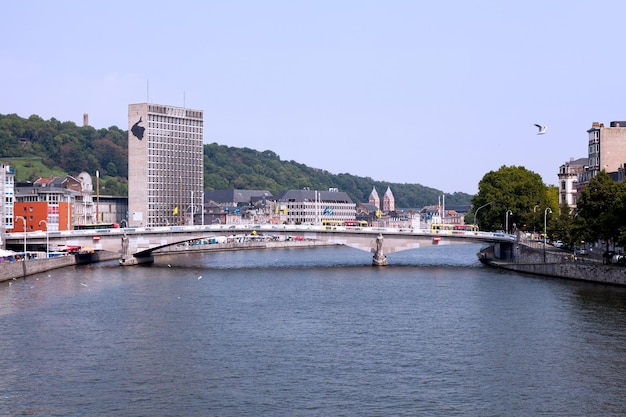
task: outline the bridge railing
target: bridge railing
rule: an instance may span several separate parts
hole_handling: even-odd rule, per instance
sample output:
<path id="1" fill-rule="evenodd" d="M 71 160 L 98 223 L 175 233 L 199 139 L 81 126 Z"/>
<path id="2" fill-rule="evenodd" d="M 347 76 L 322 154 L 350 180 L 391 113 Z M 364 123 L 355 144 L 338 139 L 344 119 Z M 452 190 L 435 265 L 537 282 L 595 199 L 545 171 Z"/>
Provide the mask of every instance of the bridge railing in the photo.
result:
<path id="1" fill-rule="evenodd" d="M 379 233 L 388 235 L 393 234 L 424 236 L 449 236 L 485 239 L 493 239 L 509 241 L 515 241 L 515 235 L 506 234 L 502 232 L 440 230 L 435 233 L 430 229 L 418 228 L 370 227 L 334 226 L 310 225 L 296 225 L 246 224 L 218 224 L 214 225 L 172 226 L 137 227 L 117 228 L 87 230 L 51 231 L 47 233 L 49 238 L 62 237 L 67 238 L 85 236 L 110 235 L 137 234 L 166 233 L 205 232 L 250 232 L 255 231 L 259 233 L 284 232 L 331 232 L 374 234 Z M 26 239 L 33 238 L 45 238 L 46 231 L 26 232 Z M 14 240 L 24 239 L 24 232 L 6 233 L 6 238 Z"/>

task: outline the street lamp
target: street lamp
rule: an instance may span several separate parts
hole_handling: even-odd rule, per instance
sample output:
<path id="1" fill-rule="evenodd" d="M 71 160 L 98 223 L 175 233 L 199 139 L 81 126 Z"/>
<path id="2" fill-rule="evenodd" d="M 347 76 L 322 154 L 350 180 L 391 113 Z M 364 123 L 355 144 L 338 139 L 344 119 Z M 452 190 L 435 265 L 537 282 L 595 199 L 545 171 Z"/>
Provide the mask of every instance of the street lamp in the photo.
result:
<path id="1" fill-rule="evenodd" d="M 70 211 L 71 197 L 70 195 L 66 195 L 68 201 L 67 206 L 67 229 L 69 232 L 70 228 Z"/>
<path id="2" fill-rule="evenodd" d="M 513 215 L 513 212 L 511 210 L 507 210 L 505 214 L 505 231 L 508 235 L 509 231 L 508 224 L 508 219 L 509 215 Z"/>
<path id="3" fill-rule="evenodd" d="M 535 234 L 536 230 L 536 214 L 533 217 L 533 234 Z M 541 207 L 539 205 L 535 205 L 534 208 L 534 212 L 535 214 L 537 210 L 537 209 Z M 533 236 L 533 238 L 536 238 L 536 236 Z"/>
<path id="4" fill-rule="evenodd" d="M 493 203 L 495 202 L 490 202 L 481 206 L 476 210 L 474 218 L 474 221 L 477 227 L 478 227 L 478 218 L 477 213 L 478 215 L 479 210 L 489 205 L 495 204 Z"/>
<path id="5" fill-rule="evenodd" d="M 26 238 L 26 218 L 23 216 L 17 216 L 14 218 L 18 219 L 22 219 L 23 223 L 24 235 L 24 248 L 23 253 L 24 251 L 24 256 L 26 256 L 27 249 Z"/>
<path id="6" fill-rule="evenodd" d="M 191 225 L 195 225 L 194 212 L 194 191 L 191 191 Z"/>
<path id="7" fill-rule="evenodd" d="M 202 210 L 201 209 L 202 215 L 202 226 L 204 226 L 204 198 L 205 192 L 202 192 L 201 202 L 201 206 Z"/>
<path id="8" fill-rule="evenodd" d="M 96 219 L 95 223 L 98 224 L 99 222 L 99 180 L 100 176 L 99 174 L 99 170 L 96 170 L 97 193 L 96 204 Z"/>
<path id="9" fill-rule="evenodd" d="M 46 258 L 49 258 L 49 239 L 48 228 L 48 224 L 46 220 L 40 220 L 39 223 L 40 226 L 42 222 L 45 223 L 46 227 Z"/>
<path id="10" fill-rule="evenodd" d="M 546 260 L 546 248 L 547 230 L 547 215 L 548 213 L 552 214 L 552 210 L 549 207 L 545 209 L 544 214 L 544 261 L 545 264 Z"/>

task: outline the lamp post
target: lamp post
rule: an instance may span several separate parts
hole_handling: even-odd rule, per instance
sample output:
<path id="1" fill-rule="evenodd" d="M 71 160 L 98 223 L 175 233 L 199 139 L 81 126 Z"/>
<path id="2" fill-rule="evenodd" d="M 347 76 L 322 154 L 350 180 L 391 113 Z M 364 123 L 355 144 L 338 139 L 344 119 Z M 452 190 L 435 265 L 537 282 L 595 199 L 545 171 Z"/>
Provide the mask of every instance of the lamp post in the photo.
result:
<path id="1" fill-rule="evenodd" d="M 475 223 L 478 228 L 478 219 L 477 215 L 480 209 L 481 209 L 487 206 L 494 204 L 492 201 L 481 206 L 476 210 L 474 218 Z"/>
<path id="2" fill-rule="evenodd" d="M 18 219 L 22 219 L 23 223 L 24 237 L 24 248 L 23 252 L 25 257 L 27 251 L 26 234 L 26 220 L 25 216 L 17 216 L 14 218 Z"/>
<path id="3" fill-rule="evenodd" d="M 191 224 L 192 226 L 195 225 L 194 212 L 194 191 L 191 191 Z"/>
<path id="4" fill-rule="evenodd" d="M 94 223 L 98 224 L 99 222 L 99 178 L 100 178 L 99 174 L 99 170 L 96 170 L 96 180 L 97 184 L 96 188 L 97 188 L 96 207 L 96 222 Z"/>
<path id="5" fill-rule="evenodd" d="M 507 210 L 505 214 L 505 231 L 508 235 L 509 231 L 508 224 L 508 219 L 509 215 L 513 215 L 513 212 L 511 210 Z"/>
<path id="6" fill-rule="evenodd" d="M 201 204 L 202 212 L 202 226 L 204 226 L 204 198 L 205 192 L 202 192 Z"/>
<path id="7" fill-rule="evenodd" d="M 536 230 L 536 213 L 533 217 L 533 234 L 535 234 Z M 540 206 L 539 205 L 535 205 L 534 208 L 534 212 L 535 214 L 537 210 Z M 535 236 L 532 237 L 535 238 Z"/>
<path id="8" fill-rule="evenodd" d="M 49 258 L 49 239 L 48 228 L 48 224 L 46 220 L 40 220 L 39 223 L 40 226 L 42 222 L 45 223 L 46 227 L 46 258 Z"/>
<path id="9" fill-rule="evenodd" d="M 70 195 L 66 195 L 68 201 L 67 206 L 67 229 L 69 232 L 70 228 L 70 211 L 71 197 Z"/>
<path id="10" fill-rule="evenodd" d="M 544 245 L 543 243 L 544 251 L 544 264 L 546 261 L 546 249 L 547 229 L 547 214 L 550 213 L 551 215 L 552 211 L 549 207 L 545 209 L 544 214 Z"/>

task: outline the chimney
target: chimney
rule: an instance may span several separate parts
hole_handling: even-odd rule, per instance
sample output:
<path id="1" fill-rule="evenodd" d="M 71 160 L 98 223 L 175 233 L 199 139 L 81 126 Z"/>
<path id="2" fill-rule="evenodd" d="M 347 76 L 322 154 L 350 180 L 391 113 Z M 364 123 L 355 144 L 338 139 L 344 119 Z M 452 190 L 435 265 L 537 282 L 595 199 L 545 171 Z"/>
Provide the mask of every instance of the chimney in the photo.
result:
<path id="1" fill-rule="evenodd" d="M 83 126 L 88 126 L 89 124 L 88 119 L 88 115 L 89 114 L 85 113 L 83 115 Z"/>

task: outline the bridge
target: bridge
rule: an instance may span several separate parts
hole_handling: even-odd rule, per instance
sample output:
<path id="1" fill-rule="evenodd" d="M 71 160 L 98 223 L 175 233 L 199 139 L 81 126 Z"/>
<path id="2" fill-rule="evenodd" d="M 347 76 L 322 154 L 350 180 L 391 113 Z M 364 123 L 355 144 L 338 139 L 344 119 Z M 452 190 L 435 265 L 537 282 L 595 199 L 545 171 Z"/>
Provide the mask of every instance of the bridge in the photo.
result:
<path id="1" fill-rule="evenodd" d="M 43 232 L 43 231 L 6 234 L 6 244 L 11 247 L 45 247 L 56 248 L 73 246 L 111 252 L 120 254 L 120 264 L 125 265 L 153 262 L 153 252 L 175 245 L 208 240 L 216 243 L 233 242 L 241 242 L 251 239 L 267 238 L 281 241 L 288 240 L 311 240 L 330 245 L 343 245 L 373 253 L 373 265 L 386 265 L 387 261 L 385 254 L 435 245 L 465 244 L 479 242 L 512 244 L 515 240 L 514 235 L 476 231 L 461 231 L 449 230 L 433 232 L 429 229 L 366 227 L 299 225 L 219 225 L 147 227 Z"/>

